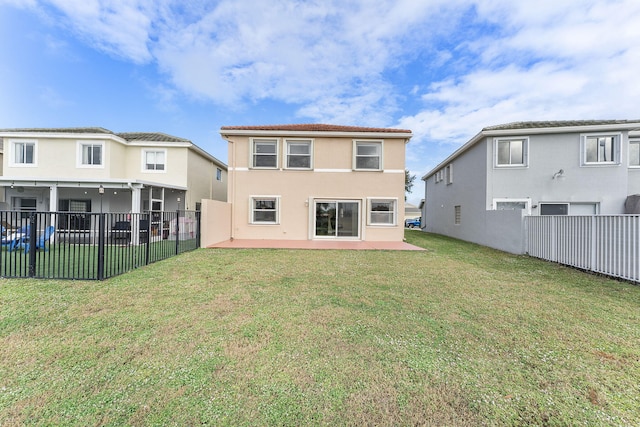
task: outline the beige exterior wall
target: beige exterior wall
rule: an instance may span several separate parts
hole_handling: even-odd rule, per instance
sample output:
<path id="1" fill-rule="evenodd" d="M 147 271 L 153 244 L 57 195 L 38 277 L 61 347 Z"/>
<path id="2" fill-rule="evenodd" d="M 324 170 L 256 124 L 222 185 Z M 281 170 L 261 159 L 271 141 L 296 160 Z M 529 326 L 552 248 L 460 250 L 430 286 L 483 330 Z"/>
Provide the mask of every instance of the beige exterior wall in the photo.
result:
<path id="1" fill-rule="evenodd" d="M 135 181 L 147 183 L 153 183 L 153 187 L 174 187 L 189 188 L 178 204 L 181 209 L 196 209 L 196 203 L 204 199 L 227 200 L 227 172 L 225 166 L 218 165 L 211 159 L 192 149 L 185 143 L 177 143 L 175 147 L 168 143 L 128 144 L 117 138 L 106 135 L 98 138 L 82 139 L 80 133 L 77 137 L 8 137 L 2 138 L 4 150 L 8 154 L 1 158 L 2 176 L 20 179 L 86 181 L 97 183 L 115 180 Z M 36 145 L 35 164 L 22 166 L 11 165 L 12 141 L 34 141 Z M 79 158 L 79 141 L 86 143 L 103 144 L 103 166 L 81 166 Z M 146 171 L 143 167 L 143 154 L 144 150 L 165 151 L 165 171 Z M 173 209 L 176 202 L 174 196 L 165 191 L 166 207 Z M 216 170 L 219 166 L 224 174 L 221 181 L 216 181 Z M 141 195 L 143 201 L 148 199 L 146 188 Z M 177 193 L 185 190 L 176 189 Z M 170 204 L 167 198 L 171 198 Z"/>
<path id="2" fill-rule="evenodd" d="M 205 248 L 230 239 L 231 235 L 230 225 L 231 221 L 231 204 L 229 203 L 213 200 L 202 200 L 201 229 L 201 247 Z"/>
<path id="3" fill-rule="evenodd" d="M 279 168 L 270 170 L 250 169 L 250 137 L 231 136 L 229 147 L 229 199 L 232 203 L 232 237 L 238 239 L 271 239 L 306 240 L 314 238 L 315 201 L 354 201 L 359 203 L 359 236 L 350 238 L 375 241 L 402 241 L 404 236 L 404 189 L 405 139 L 383 139 L 383 171 L 353 171 L 353 137 L 313 138 L 313 160 L 314 170 L 304 171 Z M 251 224 L 251 197 L 276 196 L 279 201 L 279 224 Z M 369 225 L 369 202 L 371 198 L 395 200 L 396 205 L 395 225 Z M 279 166 L 284 165 L 284 138 L 279 138 Z M 355 138 L 359 140 L 379 141 L 383 138 Z"/>

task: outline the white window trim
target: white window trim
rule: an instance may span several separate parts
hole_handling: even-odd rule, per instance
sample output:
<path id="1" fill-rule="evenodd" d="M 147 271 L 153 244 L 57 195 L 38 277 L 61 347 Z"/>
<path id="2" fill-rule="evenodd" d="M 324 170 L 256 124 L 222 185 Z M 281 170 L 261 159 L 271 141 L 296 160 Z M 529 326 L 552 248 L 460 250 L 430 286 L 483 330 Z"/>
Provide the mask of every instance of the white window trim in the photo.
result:
<path id="1" fill-rule="evenodd" d="M 168 158 L 167 149 L 147 148 L 143 148 L 141 151 L 141 171 L 144 173 L 160 174 L 167 173 L 168 167 Z M 164 170 L 150 169 L 146 169 L 146 154 L 149 152 L 164 152 Z"/>
<path id="2" fill-rule="evenodd" d="M 77 153 L 76 162 L 76 168 L 102 169 L 105 167 L 105 141 L 81 140 L 76 140 L 76 155 Z M 83 164 L 82 160 L 83 156 L 83 147 L 88 145 L 95 146 L 101 146 L 101 164 L 96 165 L 94 164 Z"/>
<path id="3" fill-rule="evenodd" d="M 352 166 L 353 171 L 369 171 L 373 172 L 378 171 L 384 171 L 384 155 L 383 157 L 384 149 L 384 140 L 372 140 L 354 139 L 353 141 Z M 379 168 L 375 169 L 369 168 L 357 168 L 357 145 L 360 144 L 379 145 L 380 149 L 379 158 Z"/>
<path id="4" fill-rule="evenodd" d="M 267 226 L 280 224 L 280 200 L 281 196 L 275 195 L 254 195 L 249 197 L 249 223 L 253 225 L 267 225 Z M 275 199 L 275 205 L 276 217 L 275 222 L 270 222 L 254 221 L 254 200 L 263 200 L 265 199 Z"/>
<path id="5" fill-rule="evenodd" d="M 279 169 L 280 161 L 280 138 L 273 138 L 258 137 L 254 138 L 250 138 L 249 161 L 250 169 L 267 170 L 275 170 Z M 275 146 L 276 166 L 272 167 L 254 166 L 254 150 L 255 142 L 263 142 L 275 142 Z"/>
<path id="6" fill-rule="evenodd" d="M 13 139 L 9 141 L 9 166 L 14 167 L 38 167 L 38 141 L 29 139 Z M 33 163 L 15 163 L 15 143 L 30 143 L 34 144 Z"/>
<path id="7" fill-rule="evenodd" d="M 580 144 L 581 166 L 586 167 L 619 166 L 621 162 L 622 133 L 616 132 L 603 132 L 597 133 L 580 134 Z M 586 158 L 587 156 L 586 143 L 588 137 L 601 137 L 603 136 L 611 136 L 615 137 L 614 144 L 614 160 L 605 162 L 587 162 Z"/>
<path id="8" fill-rule="evenodd" d="M 630 152 L 631 152 L 630 148 L 631 144 L 638 144 L 640 147 L 640 139 L 630 139 L 628 143 L 628 148 L 627 152 L 628 158 L 628 167 L 631 168 L 640 168 L 640 165 L 632 165 L 631 163 L 631 159 Z"/>
<path id="9" fill-rule="evenodd" d="M 513 136 L 511 137 L 498 137 L 494 138 L 493 143 L 493 150 L 494 168 L 498 169 L 527 168 L 529 167 L 529 137 L 517 136 Z M 499 155 L 498 150 L 498 145 L 500 141 L 511 141 L 515 140 L 523 140 L 523 164 L 498 164 L 498 158 Z"/>
<path id="10" fill-rule="evenodd" d="M 367 197 L 367 225 L 373 226 L 388 227 L 393 227 L 398 225 L 398 199 L 393 197 Z M 371 205 L 373 201 L 393 202 L 393 219 L 392 223 L 381 223 L 373 222 L 372 218 L 372 213 L 373 213 Z"/>
<path id="11" fill-rule="evenodd" d="M 494 198 L 492 202 L 492 208 L 493 210 L 497 210 L 497 204 L 501 202 L 516 202 L 514 203 L 524 202 L 526 206 L 524 210 L 526 211 L 527 215 L 531 215 L 531 206 L 532 206 L 530 198 Z"/>
<path id="12" fill-rule="evenodd" d="M 313 170 L 314 166 L 314 139 L 308 138 L 288 138 L 284 140 L 283 149 L 283 160 L 284 158 L 283 167 L 284 169 L 293 170 Z M 288 148 L 290 142 L 296 144 L 294 143 L 308 142 L 310 146 L 309 148 L 310 152 L 309 154 L 310 158 L 310 165 L 308 168 L 304 167 L 288 167 L 288 159 L 289 155 Z"/>
<path id="13" fill-rule="evenodd" d="M 445 167 L 445 172 L 446 184 L 449 185 L 453 183 L 453 167 L 452 162 Z"/>

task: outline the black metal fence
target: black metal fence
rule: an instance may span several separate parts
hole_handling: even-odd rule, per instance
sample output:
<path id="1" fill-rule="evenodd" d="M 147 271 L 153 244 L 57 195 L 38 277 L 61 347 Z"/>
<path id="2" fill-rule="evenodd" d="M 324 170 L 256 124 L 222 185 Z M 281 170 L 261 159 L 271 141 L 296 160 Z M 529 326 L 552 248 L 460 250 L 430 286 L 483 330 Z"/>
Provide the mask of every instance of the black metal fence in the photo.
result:
<path id="1" fill-rule="evenodd" d="M 139 214 L 119 213 L 0 211 L 1 236 L 0 265 L 0 277 L 9 278 L 23 277 L 57 279 L 102 280 L 175 255 L 198 248 L 200 244 L 200 211 L 152 212 Z"/>

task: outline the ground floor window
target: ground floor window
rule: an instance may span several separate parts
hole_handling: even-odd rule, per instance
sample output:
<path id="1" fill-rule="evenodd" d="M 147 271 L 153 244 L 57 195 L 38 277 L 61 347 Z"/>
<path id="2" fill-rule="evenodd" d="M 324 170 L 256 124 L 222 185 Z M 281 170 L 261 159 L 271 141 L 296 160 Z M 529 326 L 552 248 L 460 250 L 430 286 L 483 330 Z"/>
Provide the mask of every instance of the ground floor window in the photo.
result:
<path id="1" fill-rule="evenodd" d="M 87 230 L 91 229 L 91 215 L 87 214 L 91 212 L 91 200 L 89 199 L 84 200 L 80 199 L 60 199 L 58 203 L 58 210 L 61 212 L 70 212 L 68 213 L 61 213 L 58 217 L 58 229 L 69 230 Z"/>
<path id="2" fill-rule="evenodd" d="M 369 199 L 369 224 L 376 225 L 395 225 L 396 223 L 397 201 L 394 199 Z"/>
<path id="3" fill-rule="evenodd" d="M 529 215 L 531 212 L 531 206 L 530 199 L 522 198 L 524 199 L 508 199 L 506 198 L 502 199 L 498 198 L 493 200 L 493 210 L 525 210 Z"/>
<path id="4" fill-rule="evenodd" d="M 250 222 L 254 224 L 278 224 L 279 220 L 279 197 L 275 196 L 266 196 L 262 197 L 256 196 L 250 198 L 251 209 Z"/>
<path id="5" fill-rule="evenodd" d="M 569 215 L 569 205 L 566 203 L 540 203 L 540 215 Z"/>
<path id="6" fill-rule="evenodd" d="M 456 205 L 455 207 L 454 205 L 454 224 L 457 225 L 461 224 L 461 207 L 460 205 Z"/>
<path id="7" fill-rule="evenodd" d="M 35 212 L 36 210 L 37 201 L 36 198 L 24 197 L 13 197 L 12 200 L 12 206 L 13 210 L 22 212 L 21 216 L 24 218 L 28 217 L 30 212 Z"/>

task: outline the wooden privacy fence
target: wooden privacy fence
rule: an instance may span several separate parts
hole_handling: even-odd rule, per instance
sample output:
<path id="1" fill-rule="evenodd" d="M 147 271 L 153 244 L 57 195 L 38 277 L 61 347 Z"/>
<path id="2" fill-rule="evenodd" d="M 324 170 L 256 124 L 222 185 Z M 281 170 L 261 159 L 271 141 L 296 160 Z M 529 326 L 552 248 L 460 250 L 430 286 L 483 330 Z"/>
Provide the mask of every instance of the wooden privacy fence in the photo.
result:
<path id="1" fill-rule="evenodd" d="M 594 215 L 592 216 L 529 216 L 525 218 L 528 254 L 532 256 L 582 269 L 632 281 L 640 282 L 640 215 Z"/>

